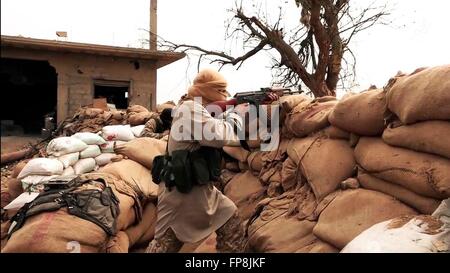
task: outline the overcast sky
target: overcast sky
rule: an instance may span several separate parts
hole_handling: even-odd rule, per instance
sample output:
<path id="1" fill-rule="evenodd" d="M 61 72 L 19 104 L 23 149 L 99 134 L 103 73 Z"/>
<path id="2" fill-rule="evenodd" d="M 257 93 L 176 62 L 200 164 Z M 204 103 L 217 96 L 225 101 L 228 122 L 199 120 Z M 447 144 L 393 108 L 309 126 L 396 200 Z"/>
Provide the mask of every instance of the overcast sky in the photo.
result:
<path id="1" fill-rule="evenodd" d="M 357 86 L 353 91 L 359 91 L 373 84 L 381 87 L 398 71 L 412 71 L 417 67 L 438 65 L 450 63 L 450 37 L 448 28 L 450 27 L 450 0 L 390 0 L 389 3 L 393 10 L 389 19 L 394 22 L 392 26 L 378 26 L 363 33 L 352 41 L 351 46 L 357 58 Z M 146 38 L 149 21 L 149 0 L 92 0 L 88 1 L 72 0 L 1 0 L 1 35 L 19 35 L 36 38 L 56 39 L 55 31 L 68 31 L 68 41 L 94 43 L 119 46 L 143 47 L 142 40 Z M 225 23 L 232 15 L 226 11 L 234 6 L 235 0 L 210 1 L 204 0 L 177 1 L 173 0 L 159 0 L 158 5 L 158 34 L 166 39 L 179 43 L 196 44 L 207 49 L 230 50 L 239 50 L 235 43 L 225 42 Z M 270 58 L 264 53 L 260 53 L 255 59 L 247 61 L 237 72 L 234 67 L 226 67 L 222 71 L 229 81 L 229 88 L 232 94 L 237 91 L 254 90 L 271 85 Z M 184 59 L 158 70 L 158 103 L 178 98 L 183 94 L 195 75 L 197 67 L 193 59 L 189 65 L 188 60 Z M 270 16 L 278 13 L 277 5 L 285 7 L 283 19 L 287 27 L 298 23 L 300 11 L 295 7 L 295 0 L 269 1 L 265 0 L 262 11 Z M 350 4 L 357 8 L 373 2 L 373 0 L 352 0 Z M 205 62 L 202 67 L 214 67 Z M 377 3 L 383 4 L 388 0 L 378 0 Z"/>

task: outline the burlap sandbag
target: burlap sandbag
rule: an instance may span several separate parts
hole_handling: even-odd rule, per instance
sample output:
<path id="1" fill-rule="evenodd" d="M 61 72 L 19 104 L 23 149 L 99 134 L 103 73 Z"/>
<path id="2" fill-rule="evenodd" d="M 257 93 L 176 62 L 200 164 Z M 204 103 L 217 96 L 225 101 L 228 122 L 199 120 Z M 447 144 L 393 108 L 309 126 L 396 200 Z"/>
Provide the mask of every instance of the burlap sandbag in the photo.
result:
<path id="1" fill-rule="evenodd" d="M 331 139 L 316 137 L 309 137 L 301 139 L 292 139 L 289 144 L 287 152 L 289 156 L 297 165 L 303 175 L 311 186 L 317 199 L 320 200 L 324 197 L 338 188 L 340 182 L 351 176 L 354 170 L 355 162 L 353 154 L 353 150 L 345 140 Z"/>
<path id="2" fill-rule="evenodd" d="M 128 121 L 132 127 L 133 126 L 142 125 L 146 123 L 154 114 L 150 112 L 138 112 L 140 113 L 133 112 L 128 115 Z"/>
<path id="3" fill-rule="evenodd" d="M 258 201 L 264 192 L 264 188 L 258 180 L 259 179 L 249 171 L 245 171 L 247 172 L 236 174 L 226 185 L 224 189 L 225 195 L 231 199 L 236 205 L 238 207 L 239 213 L 242 219 L 248 219 L 252 215 Z"/>
<path id="4" fill-rule="evenodd" d="M 298 176 L 298 170 L 296 162 L 290 158 L 287 158 L 283 163 L 281 173 L 281 184 L 285 192 L 297 185 L 299 177 Z"/>
<path id="5" fill-rule="evenodd" d="M 248 227 L 248 240 L 247 251 L 257 252 L 280 253 L 307 252 L 313 252 L 314 245 L 316 245 L 315 251 L 320 252 L 337 252 L 333 247 L 322 247 L 318 245 L 318 240 L 316 236 L 312 234 L 313 228 L 317 222 L 305 220 L 301 221 L 292 216 L 288 216 L 289 208 L 292 204 L 293 199 L 282 197 L 266 201 L 262 201 L 260 205 L 265 207 L 258 216 L 252 221 Z"/>
<path id="6" fill-rule="evenodd" d="M 349 140 L 350 138 L 350 133 L 343 130 L 337 127 L 333 126 L 329 126 L 318 132 L 317 131 L 317 135 L 322 135 L 328 138 L 337 139 L 342 139 Z"/>
<path id="7" fill-rule="evenodd" d="M 139 113 L 144 112 L 142 113 L 149 112 L 148 109 L 143 106 L 139 105 L 131 105 L 133 106 L 129 106 L 126 111 L 128 112 L 126 113 Z"/>
<path id="8" fill-rule="evenodd" d="M 150 199 L 157 198 L 158 192 L 158 184 L 153 183 L 151 174 L 150 170 L 146 168 L 142 165 L 132 160 L 120 160 L 122 161 L 114 162 L 110 163 L 103 167 L 98 170 L 98 172 L 111 174 L 125 181 L 129 185 L 136 188 L 136 191 L 140 191 L 146 197 Z"/>
<path id="9" fill-rule="evenodd" d="M 379 192 L 361 189 L 343 191 L 321 212 L 317 225 L 313 228 L 313 233 L 322 240 L 329 243 L 338 248 L 341 249 L 363 231 L 375 224 L 403 215 L 417 215 L 416 211 L 392 197 Z"/>
<path id="10" fill-rule="evenodd" d="M 166 148 L 167 142 L 153 138 L 145 137 L 134 139 L 126 143 L 118 145 L 114 148 L 114 152 L 126 156 L 130 159 L 135 161 L 141 164 L 147 168 L 151 170 L 154 157 L 164 154 Z"/>
<path id="11" fill-rule="evenodd" d="M 2 250 L 3 253 L 67 253 L 72 252 L 91 253 L 100 252 L 104 246 L 107 239 L 107 235 L 103 229 L 97 225 L 91 222 L 69 214 L 65 208 L 54 212 L 49 212 L 30 217 L 26 222 L 22 228 L 14 232 Z"/>
<path id="12" fill-rule="evenodd" d="M 444 65 L 425 69 L 407 76 L 402 76 L 392 79 L 386 88 L 387 90 L 387 101 L 389 110 L 396 114 L 404 124 L 411 124 L 418 121 L 435 120 L 450 120 L 450 65 Z"/>
<path id="13" fill-rule="evenodd" d="M 385 130 L 382 137 L 385 142 L 390 145 L 401 147 L 421 152 L 430 153 L 446 157 L 446 158 L 450 159 L 450 146 L 448 138 L 450 135 L 450 122 L 446 121 L 426 121 L 408 125 L 403 125 L 397 126 L 396 123 L 391 123 Z"/>
<path id="14" fill-rule="evenodd" d="M 258 151 L 250 153 L 247 159 L 247 162 L 251 171 L 255 173 L 259 173 L 261 170 L 263 166 L 262 157 L 264 152 Z"/>
<path id="15" fill-rule="evenodd" d="M 9 178 L 7 182 L 9 195 L 10 195 L 11 201 L 18 197 L 19 195 L 23 193 L 24 189 L 23 189 L 21 181 L 16 178 Z"/>
<path id="16" fill-rule="evenodd" d="M 384 128 L 384 117 L 386 110 L 386 97 L 385 92 L 381 89 L 372 89 L 364 92 L 352 95 L 342 99 L 333 109 L 329 116 L 329 120 L 331 124 L 346 131 L 357 134 L 368 136 L 381 135 Z"/>
<path id="17" fill-rule="evenodd" d="M 355 149 L 355 158 L 359 165 L 368 173 L 378 178 L 395 183 L 421 195 L 438 199 L 443 199 L 450 196 L 450 160 L 446 159 L 442 157 L 391 146 L 386 144 L 379 138 L 373 138 L 365 137 L 360 139 Z"/>
<path id="18" fill-rule="evenodd" d="M 306 102 L 308 103 L 312 101 L 312 99 L 311 98 L 301 94 L 296 94 L 298 95 L 282 96 L 279 100 L 280 104 L 282 109 L 287 113 L 290 113 L 295 107 L 301 103 Z"/>
<path id="19" fill-rule="evenodd" d="M 419 195 L 403 187 L 393 183 L 377 178 L 366 173 L 362 170 L 358 170 L 358 179 L 361 186 L 366 189 L 381 192 L 394 197 L 406 204 L 417 210 L 421 213 L 426 214 L 432 214 L 440 204 L 439 200 Z"/>
<path id="20" fill-rule="evenodd" d="M 157 213 L 156 206 L 150 202 L 145 207 L 142 214 L 142 220 L 138 224 L 131 226 L 127 229 L 125 231 L 129 239 L 130 247 L 137 246 L 147 245 L 153 239 L 155 232 L 156 221 L 157 217 Z"/>
<path id="21" fill-rule="evenodd" d="M 308 236 L 314 236 L 315 239 L 308 245 L 299 249 L 294 253 L 338 253 L 339 251 L 340 250 L 329 244 L 317 238 L 315 235 L 312 234 Z"/>
<path id="22" fill-rule="evenodd" d="M 287 116 L 285 121 L 285 125 L 290 133 L 297 137 L 303 137 L 326 127 L 329 125 L 328 116 L 334 107 L 337 103 L 337 101 L 318 102 L 316 100 L 308 104 L 302 103 L 296 106 Z"/>

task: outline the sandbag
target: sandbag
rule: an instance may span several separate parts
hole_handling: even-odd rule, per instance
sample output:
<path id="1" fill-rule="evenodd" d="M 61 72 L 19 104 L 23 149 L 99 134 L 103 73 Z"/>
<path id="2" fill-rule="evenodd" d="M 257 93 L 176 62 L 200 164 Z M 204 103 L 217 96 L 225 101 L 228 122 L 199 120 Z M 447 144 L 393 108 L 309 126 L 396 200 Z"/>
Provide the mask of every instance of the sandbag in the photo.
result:
<path id="1" fill-rule="evenodd" d="M 125 141 L 107 141 L 107 143 L 105 144 L 100 145 L 100 150 L 101 148 L 102 153 L 114 153 L 114 148 L 119 145 L 126 143 Z"/>
<path id="2" fill-rule="evenodd" d="M 142 194 L 148 198 L 157 198 L 158 192 L 158 184 L 153 183 L 150 170 L 145 167 L 137 162 L 132 160 L 125 159 L 117 162 L 113 162 L 99 169 L 98 172 L 103 173 L 107 173 L 111 174 L 124 181 L 133 188 L 137 187 Z"/>
<path id="3" fill-rule="evenodd" d="M 137 113 L 133 113 L 129 114 L 128 118 L 128 122 L 129 122 L 131 126 L 144 125 L 151 117 L 152 119 L 153 114 L 149 112 L 141 112 Z"/>
<path id="4" fill-rule="evenodd" d="M 250 170 L 255 173 L 259 173 L 262 169 L 263 167 L 262 156 L 264 152 L 259 151 L 255 151 L 250 153 L 247 158 L 247 162 Z"/>
<path id="5" fill-rule="evenodd" d="M 135 137 L 131 129 L 130 125 L 109 125 L 102 128 L 102 136 L 105 140 L 109 141 L 118 140 L 125 141 L 129 141 L 135 138 Z"/>
<path id="6" fill-rule="evenodd" d="M 91 253 L 100 251 L 104 245 L 107 238 L 107 235 L 101 227 L 91 222 L 70 214 L 65 209 L 61 209 L 55 212 L 48 212 L 39 214 L 28 218 L 23 227 L 14 232 L 2 250 L 2 253 L 67 253 L 72 252 Z"/>
<path id="7" fill-rule="evenodd" d="M 384 142 L 390 145 L 401 147 L 421 152 L 436 154 L 450 159 L 450 145 L 447 138 L 450 136 L 450 122 L 446 121 L 426 121 L 408 125 L 402 125 L 398 126 L 396 123 L 392 123 L 385 129 L 382 137 Z"/>
<path id="8" fill-rule="evenodd" d="M 79 152 L 87 148 L 88 146 L 87 144 L 80 140 L 76 138 L 68 137 L 61 137 L 51 140 L 47 146 L 46 151 L 48 155 L 52 155 L 58 157 L 67 154 L 72 153 Z"/>
<path id="9" fill-rule="evenodd" d="M 101 154 L 101 151 L 99 146 L 97 145 L 88 145 L 88 147 L 82 151 L 80 153 L 80 158 L 94 158 Z"/>
<path id="10" fill-rule="evenodd" d="M 73 167 L 74 170 L 76 175 L 87 173 L 92 171 L 95 170 L 96 166 L 96 162 L 94 158 L 83 158 L 85 159 L 80 159 Z"/>
<path id="11" fill-rule="evenodd" d="M 99 135 L 94 133 L 86 132 L 81 132 L 70 136 L 78 139 L 89 145 L 101 145 L 106 143 L 106 141 Z"/>
<path id="12" fill-rule="evenodd" d="M 355 158 L 359 165 L 368 173 L 376 177 L 390 182 L 395 183 L 420 195 L 438 199 L 443 199 L 450 196 L 450 160 L 446 159 L 442 157 L 391 146 L 384 143 L 381 139 L 364 137 L 360 139 L 355 149 Z"/>
<path id="13" fill-rule="evenodd" d="M 279 98 L 279 101 L 282 108 L 286 113 L 290 113 L 295 107 L 301 103 L 306 102 L 308 103 L 312 101 L 312 99 L 311 98 L 301 94 L 296 94 L 298 95 L 283 96 Z"/>
<path id="14" fill-rule="evenodd" d="M 137 138 L 129 142 L 122 144 L 116 146 L 114 150 L 115 153 L 124 155 L 133 160 L 141 164 L 150 170 L 152 167 L 152 163 L 155 156 L 161 155 L 165 153 L 167 143 L 164 141 L 152 138 L 146 137 Z"/>
<path id="15" fill-rule="evenodd" d="M 362 189 L 342 191 L 321 213 L 317 224 L 313 229 L 313 233 L 322 240 L 331 244 L 340 249 L 341 249 L 363 231 L 375 224 L 379 223 L 386 220 L 405 215 L 417 215 L 416 211 L 392 197 L 379 192 Z"/>
<path id="16" fill-rule="evenodd" d="M 18 197 L 19 195 L 23 193 L 23 189 L 21 181 L 15 178 L 9 178 L 7 181 L 8 188 L 7 189 L 9 194 L 10 200 L 11 201 Z M 9 203 L 8 201 L 7 203 Z M 3 209 L 3 206 L 2 207 Z"/>
<path id="17" fill-rule="evenodd" d="M 255 252 L 272 252 L 282 253 L 305 252 L 312 252 L 314 250 L 318 252 L 337 252 L 335 248 L 324 242 L 320 247 L 320 242 L 316 236 L 311 233 L 316 223 L 315 221 L 301 220 L 295 217 L 289 215 L 289 208 L 295 201 L 289 198 L 280 197 L 275 199 L 266 199 L 260 202 L 259 206 L 263 208 L 260 214 L 252 221 L 248 227 L 248 250 Z"/>
<path id="18" fill-rule="evenodd" d="M 258 180 L 250 171 L 246 171 L 246 172 L 235 175 L 226 185 L 224 189 L 225 195 L 231 199 L 236 205 L 238 207 L 239 213 L 242 219 L 248 219 L 252 214 L 256 206 L 257 202 L 261 196 L 264 191 L 264 188 Z"/>
<path id="19" fill-rule="evenodd" d="M 360 183 L 363 188 L 376 191 L 381 192 L 394 197 L 406 204 L 414 208 L 421 213 L 426 214 L 432 214 L 440 204 L 439 200 L 423 196 L 416 193 L 394 183 L 377 178 L 366 173 L 362 170 L 358 170 L 358 179 Z"/>
<path id="20" fill-rule="evenodd" d="M 75 171 L 73 167 L 71 166 L 67 167 L 69 168 L 64 169 L 63 173 L 60 175 L 65 176 L 75 175 Z"/>
<path id="21" fill-rule="evenodd" d="M 285 121 L 285 125 L 290 133 L 297 137 L 303 137 L 320 130 L 328 126 L 329 125 L 328 116 L 337 103 L 336 101 L 319 102 L 315 100 L 308 104 L 302 103 L 296 106 L 287 116 Z"/>
<path id="22" fill-rule="evenodd" d="M 322 135 L 328 138 L 350 140 L 350 133 L 339 128 L 334 126 L 329 126 L 318 132 L 317 131 L 317 135 Z"/>
<path id="23" fill-rule="evenodd" d="M 334 108 L 329 115 L 329 121 L 332 125 L 352 133 L 367 136 L 381 135 L 385 125 L 384 118 L 387 107 L 386 104 L 386 95 L 383 89 L 371 89 L 358 94 L 355 94 L 342 99 Z"/>
<path id="24" fill-rule="evenodd" d="M 96 164 L 99 166 L 103 166 L 111 162 L 113 161 L 111 160 L 117 156 L 115 153 L 103 153 L 95 157 Z"/>
<path id="25" fill-rule="evenodd" d="M 80 153 L 78 152 L 74 153 L 67 154 L 59 157 L 58 156 L 58 160 L 63 164 L 64 168 L 69 168 L 67 167 L 72 166 L 78 161 Z"/>
<path id="26" fill-rule="evenodd" d="M 364 231 L 343 248 L 342 253 L 440 253 L 448 253 L 450 250 L 450 225 L 446 225 L 441 220 L 429 215 L 421 215 L 417 216 L 408 216 L 400 217 L 377 224 Z"/>
<path id="27" fill-rule="evenodd" d="M 144 113 L 149 112 L 148 109 L 143 106 L 139 105 L 132 105 L 127 108 L 127 113 L 139 113 L 143 112 Z"/>
<path id="28" fill-rule="evenodd" d="M 145 205 L 142 215 L 142 220 L 138 224 L 131 226 L 125 230 L 130 242 L 130 246 L 137 246 L 144 245 L 148 246 L 148 244 L 153 238 L 155 233 L 155 229 L 157 217 L 157 210 L 155 205 L 151 202 Z"/>
<path id="29" fill-rule="evenodd" d="M 450 120 L 450 65 L 444 65 L 435 67 L 424 69 L 410 75 L 397 77 L 391 80 L 387 87 L 387 102 L 389 110 L 396 114 L 403 124 L 411 124 L 419 121 L 434 120 Z"/>
<path id="30" fill-rule="evenodd" d="M 319 201 L 338 188 L 340 182 L 352 176 L 355 166 L 355 162 L 353 154 L 353 150 L 345 140 L 323 138 L 319 137 L 309 137 L 300 139 L 293 139 L 289 142 L 287 152 L 290 158 L 296 163 L 302 174 L 307 180 L 311 187 L 316 197 Z"/>
<path id="31" fill-rule="evenodd" d="M 139 137 L 144 129 L 145 127 L 145 123 L 144 125 L 140 125 L 131 127 L 131 131 L 132 131 L 135 137 Z"/>
<path id="32" fill-rule="evenodd" d="M 283 163 L 281 173 L 281 184 L 285 192 L 293 188 L 297 185 L 299 177 L 298 176 L 298 171 L 297 164 L 292 159 L 288 157 Z"/>
<path id="33" fill-rule="evenodd" d="M 11 176 L 13 178 L 17 178 L 22 170 L 27 164 L 31 159 L 28 159 L 21 161 L 15 165 L 12 171 Z"/>
<path id="34" fill-rule="evenodd" d="M 57 159 L 45 158 L 35 158 L 31 160 L 30 160 L 22 170 L 19 174 L 17 178 L 20 179 L 27 177 L 25 176 L 34 175 L 58 175 L 62 173 L 64 168 L 63 164 L 58 160 Z"/>
<path id="35" fill-rule="evenodd" d="M 246 150 L 241 147 L 239 147 L 225 146 L 224 148 L 223 146 L 223 151 L 235 159 L 241 162 L 246 162 L 250 152 Z"/>
<path id="36" fill-rule="evenodd" d="M 46 182 L 54 178 L 60 176 L 58 175 L 29 175 L 21 180 L 23 188 L 26 189 L 27 189 L 29 185 L 34 185 Z"/>

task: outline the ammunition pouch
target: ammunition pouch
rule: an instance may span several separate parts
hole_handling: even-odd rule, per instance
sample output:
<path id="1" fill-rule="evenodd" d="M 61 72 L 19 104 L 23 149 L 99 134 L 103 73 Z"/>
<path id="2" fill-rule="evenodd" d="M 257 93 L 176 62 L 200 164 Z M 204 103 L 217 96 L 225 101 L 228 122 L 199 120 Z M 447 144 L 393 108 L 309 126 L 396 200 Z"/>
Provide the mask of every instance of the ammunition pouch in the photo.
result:
<path id="1" fill-rule="evenodd" d="M 221 159 L 222 158 L 221 151 L 215 148 L 207 147 L 201 147 L 200 149 L 190 152 L 186 150 L 179 150 L 173 151 L 171 156 L 168 155 L 158 156 L 154 158 L 152 172 L 153 181 L 158 184 L 163 180 L 170 191 L 175 186 L 178 191 L 182 193 L 189 193 L 195 185 L 203 185 L 219 180 Z"/>

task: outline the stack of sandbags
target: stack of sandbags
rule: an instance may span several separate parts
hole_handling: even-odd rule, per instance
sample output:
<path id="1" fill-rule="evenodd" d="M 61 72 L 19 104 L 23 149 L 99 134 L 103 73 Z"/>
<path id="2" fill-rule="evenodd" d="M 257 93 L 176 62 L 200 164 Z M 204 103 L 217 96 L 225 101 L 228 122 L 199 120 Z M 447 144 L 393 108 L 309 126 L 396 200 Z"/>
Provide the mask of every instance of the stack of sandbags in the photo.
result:
<path id="1" fill-rule="evenodd" d="M 132 105 L 134 106 L 129 106 L 127 110 L 127 115 L 128 121 L 131 126 L 143 125 L 144 124 L 151 118 L 158 114 L 148 111 L 145 107 L 138 105 Z"/>
<path id="2" fill-rule="evenodd" d="M 92 173 L 81 176 L 89 181 L 103 180 L 112 188 L 115 195 L 119 200 L 119 214 L 116 219 L 116 226 L 117 234 L 111 237 L 100 227 L 92 222 L 68 213 L 67 209 L 63 208 L 56 211 L 37 214 L 27 219 L 23 227 L 12 234 L 2 251 L 6 253 L 17 252 L 40 252 L 47 253 L 54 252 L 58 253 L 73 252 L 127 252 L 128 248 L 139 242 L 147 242 L 153 237 L 156 218 L 156 209 L 153 203 L 146 203 L 152 194 L 148 190 L 145 184 L 149 184 L 148 178 L 135 176 L 137 180 L 131 185 L 116 176 L 105 173 Z M 83 190 L 87 188 L 82 186 L 79 190 Z"/>
<path id="3" fill-rule="evenodd" d="M 359 165 L 361 170 L 358 175 L 361 185 L 365 188 L 380 191 L 393 196 L 418 210 L 422 213 L 429 214 L 436 209 L 441 200 L 450 196 L 450 160 L 440 156 L 387 145 L 381 138 L 366 138 L 361 138 L 355 149 L 355 157 Z"/>
<path id="4" fill-rule="evenodd" d="M 263 208 L 260 214 L 251 221 L 248 226 L 248 240 L 247 251 L 256 252 L 289 253 L 298 252 L 296 253 L 323 252 L 338 252 L 338 249 L 320 239 L 312 233 L 313 229 L 316 225 L 316 221 L 301 220 L 288 215 L 289 208 L 294 200 L 287 198 L 274 198 L 267 201 L 262 201 L 259 206 Z"/>
<path id="5" fill-rule="evenodd" d="M 104 126 L 108 125 L 112 125 L 127 124 L 127 116 L 125 111 L 116 111 L 118 110 L 106 111 L 101 109 L 95 108 L 89 108 L 83 107 L 78 110 L 74 115 L 70 121 L 63 129 L 63 134 L 69 136 L 74 134 L 78 132 L 90 132 L 95 133 L 100 131 Z"/>

